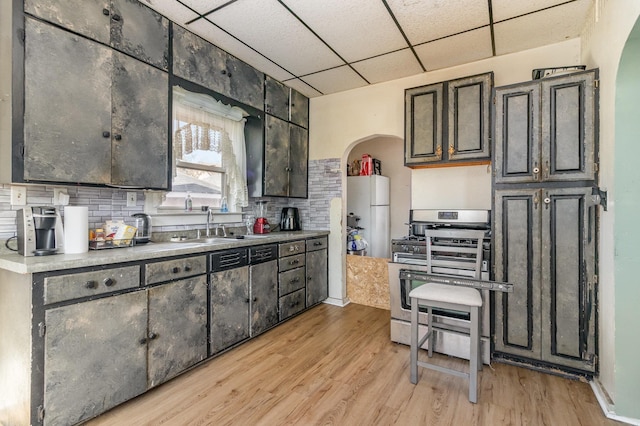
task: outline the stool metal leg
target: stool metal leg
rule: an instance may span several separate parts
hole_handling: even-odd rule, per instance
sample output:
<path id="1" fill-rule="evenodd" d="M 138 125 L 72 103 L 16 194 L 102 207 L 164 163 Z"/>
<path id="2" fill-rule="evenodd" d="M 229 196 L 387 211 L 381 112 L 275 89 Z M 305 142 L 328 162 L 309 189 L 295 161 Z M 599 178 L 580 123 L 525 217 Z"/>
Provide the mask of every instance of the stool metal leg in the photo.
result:
<path id="1" fill-rule="evenodd" d="M 417 384 L 418 380 L 418 345 L 419 335 L 418 312 L 419 314 L 418 305 L 418 299 L 411 299 L 411 335 L 410 358 L 410 380 L 412 384 Z"/>
<path id="2" fill-rule="evenodd" d="M 430 337 L 428 339 L 428 357 L 432 357 L 433 355 L 435 340 L 435 336 L 436 334 L 434 329 L 432 326 L 434 320 L 433 317 L 433 309 L 430 305 L 427 308 L 427 314 L 428 332 L 430 333 Z"/>
<path id="3" fill-rule="evenodd" d="M 478 364 L 480 355 L 479 352 L 479 329 L 477 325 L 479 322 L 479 311 L 478 307 L 472 307 L 470 310 L 471 323 L 470 332 L 470 355 L 469 378 L 469 400 L 473 403 L 477 403 L 478 370 L 481 368 Z"/>

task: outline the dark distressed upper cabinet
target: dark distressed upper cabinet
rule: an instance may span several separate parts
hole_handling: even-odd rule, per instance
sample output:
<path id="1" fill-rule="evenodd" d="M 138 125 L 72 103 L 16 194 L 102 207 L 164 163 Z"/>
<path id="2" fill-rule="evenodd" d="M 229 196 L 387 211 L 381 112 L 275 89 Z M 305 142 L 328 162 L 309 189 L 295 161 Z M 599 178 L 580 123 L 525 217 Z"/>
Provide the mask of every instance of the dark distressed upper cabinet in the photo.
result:
<path id="1" fill-rule="evenodd" d="M 300 126 L 308 129 L 309 125 L 309 99 L 305 96 L 294 89 L 291 89 L 290 102 L 290 121 Z"/>
<path id="2" fill-rule="evenodd" d="M 58 182 L 121 185 L 163 189 L 168 187 L 167 167 L 168 163 L 168 77 L 165 72 L 94 42 L 44 23 L 27 18 L 25 24 L 25 92 L 23 177 L 25 181 L 51 181 Z"/>
<path id="3" fill-rule="evenodd" d="M 214 273 L 210 275 L 210 298 L 211 302 L 210 315 L 210 353 L 214 354 L 226 349 L 250 337 L 249 328 L 249 266 L 238 268 Z"/>
<path id="4" fill-rule="evenodd" d="M 591 188 L 578 188 L 512 189 L 496 190 L 495 215 L 497 221 L 495 229 L 495 279 L 514 283 L 514 292 L 497 295 L 495 315 L 495 351 L 589 372 L 595 372 L 597 349 L 595 345 L 596 326 L 595 263 L 596 240 L 595 235 L 595 206 L 591 198 Z"/>
<path id="5" fill-rule="evenodd" d="M 266 75 L 265 84 L 265 112 L 275 116 L 283 120 L 289 120 L 289 97 L 290 88 L 286 86 L 282 83 Z"/>
<path id="6" fill-rule="evenodd" d="M 596 158 L 596 87 L 597 71 L 587 71 L 566 76 L 534 81 L 495 89 L 496 122 L 494 167 L 497 183 L 553 182 L 594 180 L 596 176 L 595 162 Z"/>
<path id="7" fill-rule="evenodd" d="M 264 74 L 260 72 L 207 41 L 181 27 L 173 25 L 173 73 L 179 77 L 183 78 L 260 110 L 264 110 Z"/>
<path id="8" fill-rule="evenodd" d="M 147 295 L 144 290 L 47 310 L 45 316 L 46 332 L 44 340 L 44 425 L 68 425 L 82 422 L 146 391 L 147 387 L 147 346 L 144 340 L 147 334 Z"/>
<path id="9" fill-rule="evenodd" d="M 110 1 L 100 0 L 25 0 L 25 7 L 26 12 L 102 43 L 106 44 L 162 69 L 168 70 L 168 20 L 153 10 L 136 0 L 114 0 Z"/>
<path id="10" fill-rule="evenodd" d="M 490 159 L 490 138 L 491 124 L 490 120 L 491 102 L 491 96 L 493 85 L 493 72 L 455 80 L 447 82 L 448 90 L 448 143 L 447 152 L 449 160 L 469 160 Z"/>
<path id="11" fill-rule="evenodd" d="M 405 90 L 405 166 L 437 162 L 443 159 L 442 147 L 443 133 L 443 121 L 442 117 L 443 109 L 444 82 Z"/>
<path id="12" fill-rule="evenodd" d="M 278 260 L 270 261 L 250 266 L 250 336 L 253 337 L 260 334 L 276 325 L 278 321 Z"/>
<path id="13" fill-rule="evenodd" d="M 308 130 L 271 116 L 267 115 L 265 119 L 264 178 L 264 187 L 262 195 L 267 196 L 273 196 L 306 198 L 308 187 Z"/>

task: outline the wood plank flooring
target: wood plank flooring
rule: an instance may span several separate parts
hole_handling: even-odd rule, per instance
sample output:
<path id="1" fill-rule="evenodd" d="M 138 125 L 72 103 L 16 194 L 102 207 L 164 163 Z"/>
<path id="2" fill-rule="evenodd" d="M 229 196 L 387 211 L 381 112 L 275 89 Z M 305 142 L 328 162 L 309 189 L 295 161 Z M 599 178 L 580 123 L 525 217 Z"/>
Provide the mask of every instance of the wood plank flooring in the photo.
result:
<path id="1" fill-rule="evenodd" d="M 588 384 L 500 363 L 485 367 L 481 373 L 478 404 L 468 403 L 468 385 L 464 379 L 420 368 L 421 379 L 416 386 L 409 382 L 409 347 L 393 343 L 389 340 L 389 311 L 355 304 L 343 308 L 322 304 L 251 341 L 220 356 L 87 423 L 92 426 L 121 425 L 523 425 L 618 425 L 604 416 Z M 438 363 L 459 368 L 468 362 L 437 354 Z"/>

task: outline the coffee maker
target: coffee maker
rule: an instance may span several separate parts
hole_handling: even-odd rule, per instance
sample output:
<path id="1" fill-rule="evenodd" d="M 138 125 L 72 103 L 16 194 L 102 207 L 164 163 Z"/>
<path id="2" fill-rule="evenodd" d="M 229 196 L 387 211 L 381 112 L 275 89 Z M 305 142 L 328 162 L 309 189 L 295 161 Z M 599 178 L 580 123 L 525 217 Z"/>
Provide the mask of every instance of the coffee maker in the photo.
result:
<path id="1" fill-rule="evenodd" d="M 27 256 L 38 256 L 55 254 L 59 252 L 63 252 L 63 244 L 64 238 L 63 227 L 60 215 L 55 207 L 47 206 L 35 206 L 22 208 L 17 213 L 17 231 L 18 253 Z"/>
<path id="2" fill-rule="evenodd" d="M 290 207 L 283 208 L 281 213 L 280 228 L 283 231 L 297 231 L 302 229 L 301 226 L 298 208 Z"/>

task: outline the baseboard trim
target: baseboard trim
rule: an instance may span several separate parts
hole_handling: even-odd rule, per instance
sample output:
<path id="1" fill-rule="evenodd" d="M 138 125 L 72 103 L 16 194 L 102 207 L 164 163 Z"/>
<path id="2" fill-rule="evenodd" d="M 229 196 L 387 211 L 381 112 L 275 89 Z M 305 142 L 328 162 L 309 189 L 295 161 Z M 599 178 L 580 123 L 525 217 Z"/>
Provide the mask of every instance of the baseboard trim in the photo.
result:
<path id="1" fill-rule="evenodd" d="M 635 419 L 617 415 L 614 410 L 615 406 L 612 402 L 603 386 L 597 379 L 592 379 L 589 383 L 596 398 L 605 416 L 610 419 L 633 425 L 640 426 L 640 419 Z"/>
<path id="2" fill-rule="evenodd" d="M 330 297 L 323 301 L 323 303 L 325 303 L 341 307 L 345 307 L 346 305 L 350 304 L 350 300 L 348 298 L 342 299 L 338 299 Z"/>

